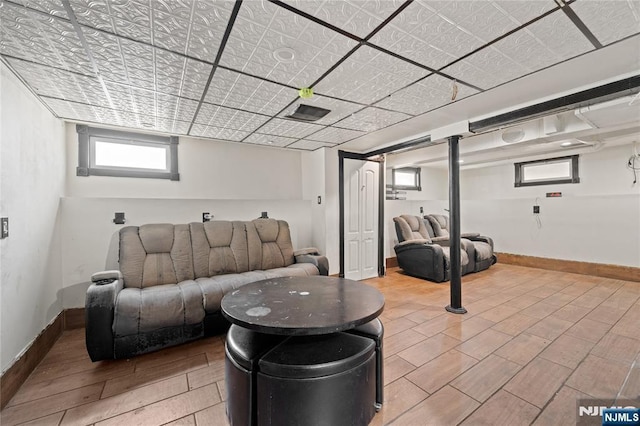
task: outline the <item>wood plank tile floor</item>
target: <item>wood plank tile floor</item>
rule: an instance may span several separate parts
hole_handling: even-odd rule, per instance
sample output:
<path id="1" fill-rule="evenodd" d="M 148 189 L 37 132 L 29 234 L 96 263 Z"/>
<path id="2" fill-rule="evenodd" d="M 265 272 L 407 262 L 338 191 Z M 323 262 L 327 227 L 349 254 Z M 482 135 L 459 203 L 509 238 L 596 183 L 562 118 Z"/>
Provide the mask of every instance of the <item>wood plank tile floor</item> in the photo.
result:
<path id="1" fill-rule="evenodd" d="M 462 315 L 448 314 L 443 308 L 449 301 L 448 284 L 436 284 L 406 276 L 396 268 L 390 269 L 386 277 L 366 280 L 385 294 L 386 306 L 381 318 L 385 327 L 385 404 L 372 421 L 372 425 L 542 425 L 576 424 L 576 398 L 640 398 L 640 283 L 498 264 L 486 271 L 463 277 L 463 302 L 469 313 Z M 225 425 L 224 336 L 218 336 L 126 360 L 90 362 L 84 346 L 84 328 L 65 332 L 0 415 L 1 425 Z"/>

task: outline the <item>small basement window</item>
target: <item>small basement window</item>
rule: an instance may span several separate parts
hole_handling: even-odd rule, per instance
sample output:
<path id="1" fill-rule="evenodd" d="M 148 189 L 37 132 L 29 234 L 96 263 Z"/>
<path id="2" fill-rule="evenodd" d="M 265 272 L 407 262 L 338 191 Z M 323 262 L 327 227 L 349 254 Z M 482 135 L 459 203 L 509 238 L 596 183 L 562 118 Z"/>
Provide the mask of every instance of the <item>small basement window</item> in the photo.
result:
<path id="1" fill-rule="evenodd" d="M 554 184 L 579 183 L 578 160 L 578 154 L 573 156 L 563 157 L 541 160 L 517 163 L 514 164 L 515 168 L 515 187 Z"/>
<path id="2" fill-rule="evenodd" d="M 397 169 L 392 169 L 392 189 L 403 190 L 416 190 L 421 191 L 421 181 L 420 176 L 421 168 L 399 168 Z"/>
<path id="3" fill-rule="evenodd" d="M 178 138 L 134 133 L 115 130 L 95 128 L 84 125 L 76 125 L 79 141 L 79 163 L 77 169 L 77 176 L 108 176 L 149 178 L 179 180 L 177 152 Z"/>

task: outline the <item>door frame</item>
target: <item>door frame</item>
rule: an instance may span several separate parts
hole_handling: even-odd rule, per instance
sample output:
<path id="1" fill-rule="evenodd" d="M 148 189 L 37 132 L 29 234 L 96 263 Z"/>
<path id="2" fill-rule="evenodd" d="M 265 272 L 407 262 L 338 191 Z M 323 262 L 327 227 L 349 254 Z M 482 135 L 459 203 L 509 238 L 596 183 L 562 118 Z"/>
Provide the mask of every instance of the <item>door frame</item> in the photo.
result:
<path id="1" fill-rule="evenodd" d="M 355 153 L 339 150 L 339 216 L 339 277 L 344 278 L 345 266 L 345 238 L 344 234 L 345 228 L 345 202 L 344 179 L 344 160 L 347 159 L 374 162 L 379 163 L 378 211 L 378 276 L 381 277 L 385 275 L 384 253 L 384 203 L 385 187 L 384 185 L 385 159 L 383 155 L 371 158 L 371 155 Z"/>

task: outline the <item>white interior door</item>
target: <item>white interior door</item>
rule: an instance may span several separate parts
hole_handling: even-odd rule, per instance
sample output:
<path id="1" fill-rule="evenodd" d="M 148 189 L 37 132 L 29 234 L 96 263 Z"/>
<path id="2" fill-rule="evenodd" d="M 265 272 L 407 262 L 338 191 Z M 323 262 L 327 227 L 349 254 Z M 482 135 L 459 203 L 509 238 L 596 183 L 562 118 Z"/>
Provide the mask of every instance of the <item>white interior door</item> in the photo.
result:
<path id="1" fill-rule="evenodd" d="M 345 278 L 359 280 L 378 276 L 378 202 L 379 194 L 378 167 L 377 163 L 358 160 L 345 159 L 344 165 L 345 211 Z"/>

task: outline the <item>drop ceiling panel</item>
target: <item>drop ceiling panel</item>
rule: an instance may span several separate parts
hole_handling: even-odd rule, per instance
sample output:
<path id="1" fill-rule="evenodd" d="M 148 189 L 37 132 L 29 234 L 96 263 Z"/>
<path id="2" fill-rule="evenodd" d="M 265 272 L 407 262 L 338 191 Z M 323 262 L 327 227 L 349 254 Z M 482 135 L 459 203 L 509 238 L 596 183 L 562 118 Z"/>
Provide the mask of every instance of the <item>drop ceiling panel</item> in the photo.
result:
<path id="1" fill-rule="evenodd" d="M 197 116 L 194 122 L 220 128 L 226 128 L 251 132 L 255 130 L 270 119 L 268 116 L 255 114 L 248 112 L 219 106 L 206 103 L 203 103 Z"/>
<path id="2" fill-rule="evenodd" d="M 334 127 L 328 127 L 307 137 L 306 139 L 311 140 L 336 144 L 342 143 L 355 138 L 365 135 L 366 133 L 364 132 L 353 130 Z"/>
<path id="3" fill-rule="evenodd" d="M 241 141 L 252 133 L 244 131 L 205 125 L 201 124 L 194 124 L 189 135 L 199 137 L 203 137 L 215 139 L 234 141 Z"/>
<path id="4" fill-rule="evenodd" d="M 399 7 L 404 3 L 404 0 L 392 0 L 382 1 L 360 0 L 338 1 L 332 0 L 328 1 L 320 0 L 297 0 L 289 3 L 296 8 L 346 31 L 350 33 L 364 38 L 387 18 Z"/>
<path id="5" fill-rule="evenodd" d="M 67 13 L 63 5 L 61 0 L 12 0 L 13 3 L 23 5 L 26 7 L 44 12 L 48 14 L 62 17 L 68 19 Z"/>
<path id="6" fill-rule="evenodd" d="M 433 74 L 423 80 L 397 92 L 381 101 L 376 104 L 377 106 L 416 115 L 421 114 L 438 107 L 451 103 L 454 92 L 454 82 L 437 74 Z M 479 92 L 462 84 L 457 84 L 457 94 L 454 100 L 460 100 Z"/>
<path id="7" fill-rule="evenodd" d="M 358 130 L 366 132 L 371 132 L 394 124 L 407 119 L 411 118 L 411 116 L 403 113 L 385 110 L 378 108 L 369 107 L 352 115 L 341 121 L 335 124 L 346 129 Z"/>
<path id="8" fill-rule="evenodd" d="M 68 22 L 45 15 L 5 1 L 0 14 L 0 54 L 11 56 L 54 67 L 88 74 L 94 72 L 90 61 L 72 25 Z"/>
<path id="9" fill-rule="evenodd" d="M 310 134 L 321 130 L 324 126 L 286 119 L 281 119 L 275 118 L 270 121 L 264 126 L 259 129 L 259 133 L 296 138 L 296 139 L 303 138 Z"/>
<path id="10" fill-rule="evenodd" d="M 252 1 L 243 3 L 221 60 L 221 64 L 255 75 L 298 87 L 306 87 L 310 85 L 354 46 L 356 42 L 314 22 L 267 2 Z M 292 50 L 294 56 L 292 60 L 277 60 L 273 53 L 283 48 Z"/>
<path id="11" fill-rule="evenodd" d="M 71 4 L 79 22 L 84 25 L 100 29 L 197 58 L 213 62 L 219 48 L 234 3 L 230 1 L 215 2 L 193 1 L 170 2 L 150 0 L 132 0 L 117 2 L 102 0 L 71 0 Z"/>
<path id="12" fill-rule="evenodd" d="M 279 136 L 254 133 L 248 137 L 243 141 L 248 143 L 271 146 L 285 147 L 295 142 L 298 138 L 294 138 Z"/>
<path id="13" fill-rule="evenodd" d="M 241 74 L 218 67 L 209 88 L 205 100 L 211 103 L 271 115 L 277 114 L 297 96 L 297 91 L 288 87 Z"/>
<path id="14" fill-rule="evenodd" d="M 44 102 L 60 117 L 74 120 L 108 124 L 122 126 L 123 125 L 122 115 L 116 111 L 111 109 L 75 102 L 49 98 L 43 98 Z"/>
<path id="15" fill-rule="evenodd" d="M 104 99 L 104 93 L 99 81 L 96 78 L 59 69 L 15 59 L 9 59 L 8 61 L 11 66 L 26 82 L 37 94 L 44 96 L 52 97 L 88 103 L 97 103 L 91 99 L 94 94 L 101 94 Z"/>
<path id="16" fill-rule="evenodd" d="M 587 26 L 602 44 L 606 45 L 626 37 L 640 32 L 640 3 L 637 1 L 579 1 L 571 4 L 570 6 Z"/>
<path id="17" fill-rule="evenodd" d="M 363 46 L 354 53 L 316 86 L 317 91 L 329 95 L 366 104 L 372 103 L 426 75 L 427 71 L 407 62 L 385 54 L 367 46 Z"/>
<path id="18" fill-rule="evenodd" d="M 324 147 L 331 147 L 335 144 L 328 143 L 309 140 L 304 139 L 296 142 L 287 147 L 292 148 L 306 150 L 310 150 L 312 151 Z"/>
<path id="19" fill-rule="evenodd" d="M 279 115 L 281 118 L 291 114 L 302 104 L 326 109 L 331 110 L 327 115 L 318 120 L 313 122 L 315 124 L 330 125 L 350 115 L 363 108 L 362 105 L 331 98 L 319 95 L 314 95 L 312 98 L 306 99 L 299 98 L 294 104 L 285 111 Z"/>

